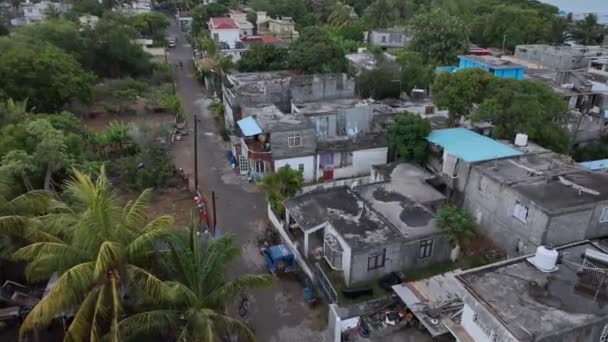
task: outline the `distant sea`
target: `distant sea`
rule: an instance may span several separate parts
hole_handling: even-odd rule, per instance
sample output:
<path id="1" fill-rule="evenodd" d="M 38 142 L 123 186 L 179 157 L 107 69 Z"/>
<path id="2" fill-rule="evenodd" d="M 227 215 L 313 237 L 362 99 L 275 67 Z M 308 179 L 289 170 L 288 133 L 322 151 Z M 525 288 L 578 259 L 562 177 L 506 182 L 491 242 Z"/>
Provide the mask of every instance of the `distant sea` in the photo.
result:
<path id="1" fill-rule="evenodd" d="M 572 12 L 575 19 L 581 18 L 588 13 L 594 13 L 598 15 L 598 19 L 600 23 L 608 24 L 608 0 L 539 0 L 542 2 L 556 6 L 561 10 L 567 13 Z"/>

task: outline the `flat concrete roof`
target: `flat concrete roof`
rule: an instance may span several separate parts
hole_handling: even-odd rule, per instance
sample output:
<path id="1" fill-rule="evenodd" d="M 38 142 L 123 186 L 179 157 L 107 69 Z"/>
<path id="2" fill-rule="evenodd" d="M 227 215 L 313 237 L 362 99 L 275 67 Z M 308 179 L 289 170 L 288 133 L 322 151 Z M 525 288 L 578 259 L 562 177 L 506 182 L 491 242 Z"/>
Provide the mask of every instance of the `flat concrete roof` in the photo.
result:
<path id="1" fill-rule="evenodd" d="M 349 187 L 340 187 L 327 190 L 312 192 L 292 198 L 284 202 L 285 206 L 293 218 L 301 227 L 305 231 L 327 222 L 336 230 L 352 249 L 363 250 L 403 240 L 401 233 L 382 219 L 358 196 Z"/>
<path id="2" fill-rule="evenodd" d="M 234 88 L 240 93 L 253 95 L 258 94 L 264 94 L 266 90 L 266 83 L 284 83 L 286 88 L 290 86 L 289 85 L 291 74 L 289 71 L 274 71 L 270 72 L 260 72 L 240 73 L 228 74 L 227 77 Z"/>
<path id="3" fill-rule="evenodd" d="M 256 122 L 263 131 L 267 133 L 307 129 L 313 127 L 312 123 L 307 118 L 300 114 L 286 114 L 281 111 L 274 105 L 268 105 L 270 106 L 256 107 L 246 107 L 242 109 L 244 115 L 248 117 L 250 116 L 254 117 Z"/>
<path id="4" fill-rule="evenodd" d="M 435 224 L 434 214 L 427 205 L 443 201 L 445 197 L 425 182 L 431 174 L 411 164 L 401 163 L 393 166 L 383 181 L 360 186 L 354 188 L 342 187 L 310 192 L 283 202 L 291 215 L 304 231 L 310 230 L 326 222 L 330 223 L 352 248 L 367 248 L 388 243 L 392 240 L 397 241 L 415 240 L 444 233 Z"/>
<path id="5" fill-rule="evenodd" d="M 307 115 L 310 114 L 319 114 L 335 112 L 347 110 L 356 107 L 369 105 L 366 101 L 356 98 L 348 98 L 344 99 L 339 99 L 318 101 L 310 102 L 298 103 L 294 103 L 300 113 Z"/>
<path id="6" fill-rule="evenodd" d="M 608 200 L 608 174 L 600 172 L 589 171 L 580 166 L 563 162 L 552 153 L 544 154 L 530 154 L 518 157 L 502 159 L 478 163 L 472 166 L 484 175 L 489 177 L 500 183 L 511 187 L 531 201 L 540 208 L 549 213 L 557 212 L 561 210 L 595 203 Z"/>
<path id="7" fill-rule="evenodd" d="M 512 260 L 482 267 L 468 271 L 456 276 L 470 294 L 494 314 L 509 331 L 519 340 L 540 340 L 544 337 L 593 323 L 600 319 L 608 317 L 608 308 L 605 289 L 601 290 L 595 301 L 596 289 L 590 288 L 588 283 L 584 281 L 577 274 L 583 261 L 582 257 L 587 249 L 597 252 L 603 252 L 588 241 L 557 248 L 562 260 L 557 271 L 549 273 L 542 272 L 526 260 L 529 256 L 517 258 Z"/>
<path id="8" fill-rule="evenodd" d="M 324 140 L 317 141 L 317 150 L 321 152 L 349 152 L 368 149 L 387 147 L 388 143 L 384 134 L 363 134 L 358 136 L 344 139 Z"/>

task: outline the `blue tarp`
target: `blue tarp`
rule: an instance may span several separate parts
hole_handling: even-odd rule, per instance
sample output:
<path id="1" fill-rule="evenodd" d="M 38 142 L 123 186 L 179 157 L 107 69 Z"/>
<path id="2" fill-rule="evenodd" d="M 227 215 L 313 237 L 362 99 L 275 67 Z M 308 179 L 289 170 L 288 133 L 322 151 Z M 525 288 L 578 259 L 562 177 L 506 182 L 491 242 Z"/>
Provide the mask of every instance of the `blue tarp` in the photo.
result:
<path id="1" fill-rule="evenodd" d="M 600 160 L 590 161 L 578 163 L 580 165 L 590 170 L 595 170 L 593 171 L 599 170 L 608 169 L 608 159 L 602 159 Z"/>
<path id="2" fill-rule="evenodd" d="M 254 117 L 245 117 L 247 118 L 237 121 L 237 124 L 241 130 L 244 136 L 253 136 L 262 133 L 262 130 L 257 123 Z"/>
<path id="3" fill-rule="evenodd" d="M 524 153 L 509 146 L 464 128 L 451 128 L 432 131 L 426 139 L 430 142 L 440 146 L 449 153 L 467 162 L 475 162 L 489 160 L 520 155 Z"/>
<path id="4" fill-rule="evenodd" d="M 287 256 L 293 255 L 293 254 L 290 249 L 286 245 L 282 244 L 281 245 L 277 245 L 271 246 L 268 248 L 268 253 L 273 260 L 278 260 L 282 259 Z"/>

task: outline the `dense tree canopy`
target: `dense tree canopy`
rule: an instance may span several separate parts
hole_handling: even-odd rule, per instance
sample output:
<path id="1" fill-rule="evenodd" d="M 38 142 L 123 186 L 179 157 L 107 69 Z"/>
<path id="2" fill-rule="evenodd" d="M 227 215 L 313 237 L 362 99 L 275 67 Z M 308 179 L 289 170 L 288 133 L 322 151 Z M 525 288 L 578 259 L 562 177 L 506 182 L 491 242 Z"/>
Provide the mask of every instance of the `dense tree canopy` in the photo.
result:
<path id="1" fill-rule="evenodd" d="M 378 54 L 376 57 L 376 67 L 371 70 L 363 70 L 357 79 L 357 87 L 359 91 L 359 95 L 364 98 L 370 97 L 378 100 L 389 97 L 396 98 L 400 95 L 401 82 L 399 78 L 399 66 L 395 63 L 386 59 L 386 57 L 382 54 Z"/>
<path id="2" fill-rule="evenodd" d="M 85 101 L 90 99 L 92 83 L 94 79 L 93 75 L 84 71 L 74 57 L 54 46 L 47 44 L 36 44 L 29 42 L 20 42 L 16 39 L 4 38 L 0 40 L 0 94 L 0 99 L 28 100 L 29 104 L 41 111 L 54 111 L 60 109 L 71 100 L 76 98 Z"/>
<path id="3" fill-rule="evenodd" d="M 410 44 L 412 50 L 417 51 L 421 54 L 425 62 L 437 65 L 449 65 L 455 62 L 458 55 L 464 53 L 468 47 L 468 28 L 459 18 L 442 9 L 436 8 L 430 11 L 417 14 L 412 21 L 411 28 L 412 40 Z"/>
<path id="4" fill-rule="evenodd" d="M 238 62 L 238 69 L 242 72 L 266 71 L 273 70 L 281 70 L 287 67 L 288 50 L 285 48 L 279 47 L 269 44 L 260 44 L 256 43 L 251 46 L 250 50 L 245 53 Z"/>
<path id="5" fill-rule="evenodd" d="M 606 32 L 600 24 L 598 24 L 598 20 L 597 15 L 590 13 L 585 16 L 582 20 L 576 22 L 572 30 L 572 37 L 579 43 L 585 45 L 593 45 L 601 43 L 603 39 Z"/>
<path id="6" fill-rule="evenodd" d="M 148 12 L 144 13 L 140 13 L 130 17 L 131 23 L 141 37 L 152 38 L 158 40 L 162 40 L 164 33 L 165 29 L 169 27 L 170 23 L 168 18 L 160 12 Z"/>
<path id="7" fill-rule="evenodd" d="M 474 108 L 474 105 L 479 103 L 484 99 L 486 88 L 492 80 L 492 76 L 484 70 L 473 68 L 468 68 L 454 73 L 444 72 L 437 77 L 432 86 L 433 102 L 440 108 L 448 109 L 450 117 L 450 121 L 454 124 L 463 116 L 468 116 Z"/>
<path id="8" fill-rule="evenodd" d="M 314 73 L 345 72 L 347 69 L 347 62 L 344 49 L 336 45 L 328 33 L 317 27 L 307 27 L 301 34 L 298 40 L 291 44 L 288 59 L 289 66 L 293 69 L 305 73 Z"/>
<path id="9" fill-rule="evenodd" d="M 409 94 L 414 88 L 423 89 L 428 89 L 435 76 L 435 72 L 433 67 L 424 63 L 421 55 L 416 52 L 408 50 L 403 50 L 397 53 L 397 62 L 400 66 L 401 70 L 401 87 L 403 91 Z"/>
<path id="10" fill-rule="evenodd" d="M 192 10 L 192 32 L 196 34 L 200 33 L 202 30 L 206 30 L 208 21 L 212 17 L 224 16 L 228 12 L 228 8 L 226 6 L 219 3 L 211 3 L 207 5 L 200 4 L 196 6 Z"/>
<path id="11" fill-rule="evenodd" d="M 404 112 L 397 115 L 394 121 L 390 126 L 387 133 L 387 138 L 389 147 L 400 160 L 421 162 L 426 158 L 428 143 L 425 139 L 431 131 L 430 122 L 422 118 L 417 114 Z"/>

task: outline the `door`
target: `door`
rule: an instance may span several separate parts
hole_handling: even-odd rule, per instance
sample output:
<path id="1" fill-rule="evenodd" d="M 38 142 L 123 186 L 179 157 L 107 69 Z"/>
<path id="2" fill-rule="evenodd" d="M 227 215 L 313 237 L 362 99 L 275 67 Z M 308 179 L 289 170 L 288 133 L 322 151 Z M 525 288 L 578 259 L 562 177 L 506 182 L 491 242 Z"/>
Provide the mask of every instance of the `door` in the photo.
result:
<path id="1" fill-rule="evenodd" d="M 328 180 L 333 180 L 334 174 L 334 170 L 331 168 L 325 168 L 323 171 L 323 180 L 327 181 Z"/>

